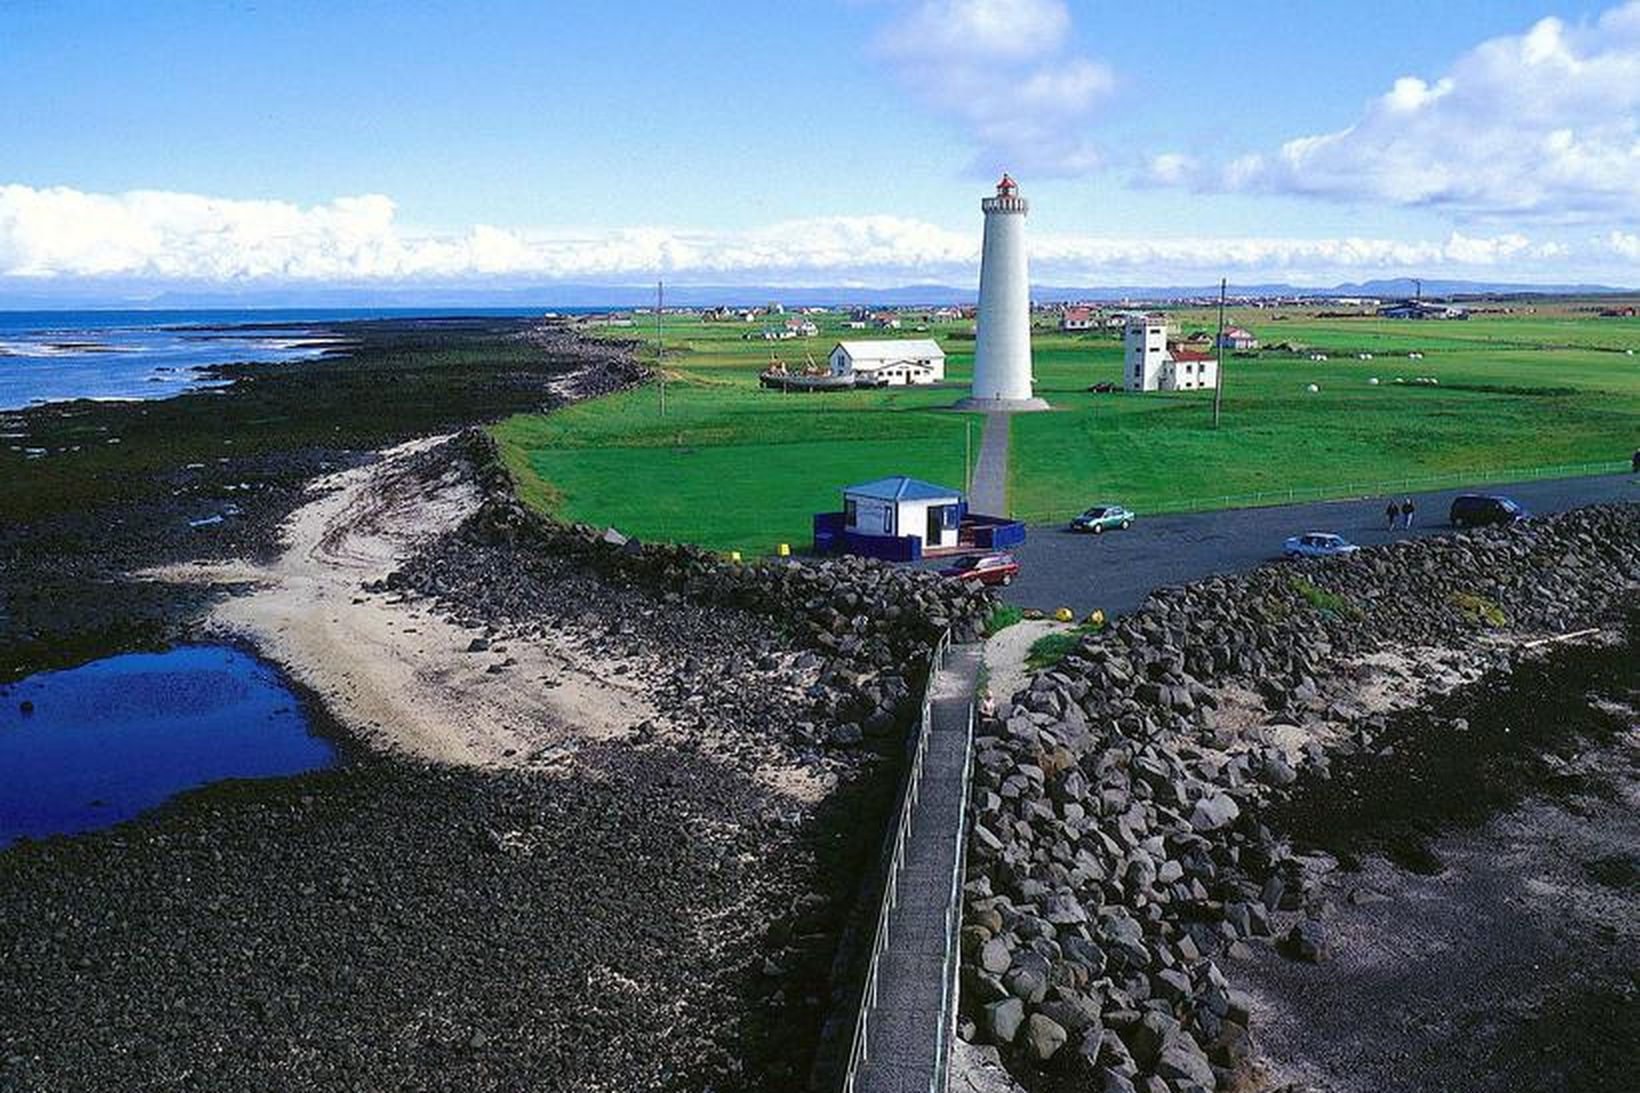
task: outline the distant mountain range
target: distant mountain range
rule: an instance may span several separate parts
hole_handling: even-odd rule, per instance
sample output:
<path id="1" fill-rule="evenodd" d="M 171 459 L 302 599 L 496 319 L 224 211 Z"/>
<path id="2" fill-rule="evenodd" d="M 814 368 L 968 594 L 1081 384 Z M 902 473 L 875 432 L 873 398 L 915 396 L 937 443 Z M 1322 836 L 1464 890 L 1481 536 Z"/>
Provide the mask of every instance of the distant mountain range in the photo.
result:
<path id="1" fill-rule="evenodd" d="M 68 309 L 345 308 L 353 307 L 478 309 L 483 308 L 635 308 L 655 305 L 653 285 L 607 285 L 560 283 L 517 287 L 422 288 L 416 287 L 300 287 L 227 291 L 215 288 L 174 289 L 156 293 L 105 287 L 61 288 L 50 293 L 18 291 L 0 284 L 0 310 Z M 665 302 L 670 306 L 754 306 L 776 301 L 789 306 L 855 305 L 872 306 L 911 306 L 972 303 L 977 297 L 976 289 L 927 284 L 888 288 L 677 285 L 665 288 Z M 1147 301 L 1216 297 L 1218 284 L 1189 286 L 1169 285 L 1073 286 L 1041 284 L 1031 288 L 1034 300 Z M 1583 295 L 1632 293 L 1637 290 L 1594 284 L 1534 284 L 1426 279 L 1421 287 L 1425 297 L 1521 295 Z M 1228 291 L 1233 297 L 1274 296 L 1401 298 L 1414 293 L 1411 279 L 1388 279 L 1307 288 L 1283 283 L 1233 284 Z"/>

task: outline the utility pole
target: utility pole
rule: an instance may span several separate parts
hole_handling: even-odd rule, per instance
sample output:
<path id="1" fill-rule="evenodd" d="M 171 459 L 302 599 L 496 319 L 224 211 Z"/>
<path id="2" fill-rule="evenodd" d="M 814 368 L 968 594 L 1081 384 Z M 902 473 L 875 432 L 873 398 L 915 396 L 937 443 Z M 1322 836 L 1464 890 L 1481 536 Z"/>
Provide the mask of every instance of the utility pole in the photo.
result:
<path id="1" fill-rule="evenodd" d="M 1213 402 L 1213 426 L 1216 430 L 1220 424 L 1223 385 L 1225 376 L 1224 355 L 1225 308 L 1226 301 L 1227 279 L 1221 277 L 1221 290 L 1218 313 L 1218 331 L 1215 341 L 1215 348 L 1217 371 Z"/>
<path id="2" fill-rule="evenodd" d="M 971 492 L 971 472 L 972 468 L 971 457 L 971 431 L 972 423 L 971 419 L 965 417 L 964 421 L 965 429 L 965 454 L 964 465 L 965 469 L 964 490 L 965 494 Z"/>
<path id="3" fill-rule="evenodd" d="M 666 378 L 663 363 L 663 354 L 662 319 L 664 304 L 664 290 L 663 281 L 657 280 L 657 291 L 655 316 L 656 356 L 656 370 L 659 380 L 659 412 L 661 417 L 666 416 Z"/>

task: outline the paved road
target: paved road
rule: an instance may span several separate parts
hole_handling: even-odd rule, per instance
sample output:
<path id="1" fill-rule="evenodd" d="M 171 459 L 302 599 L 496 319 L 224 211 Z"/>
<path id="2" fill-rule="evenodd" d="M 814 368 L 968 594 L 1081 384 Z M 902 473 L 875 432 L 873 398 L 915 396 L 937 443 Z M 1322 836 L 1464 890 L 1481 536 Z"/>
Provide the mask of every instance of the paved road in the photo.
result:
<path id="1" fill-rule="evenodd" d="M 1332 531 L 1364 546 L 1386 543 L 1402 537 L 1448 533 L 1447 512 L 1451 499 L 1463 491 L 1507 494 L 1539 514 L 1606 501 L 1640 501 L 1640 476 L 1612 475 L 1440 491 L 1413 495 L 1417 511 L 1413 531 L 1385 531 L 1384 497 L 1194 514 L 1141 517 L 1130 530 L 1097 536 L 1071 534 L 1062 527 L 1030 527 L 1027 543 L 1013 552 L 1023 567 L 1019 578 L 1003 595 L 1012 603 L 1049 610 L 1065 605 L 1081 615 L 1095 608 L 1117 613 L 1135 610 L 1152 589 L 1223 572 L 1244 571 L 1278 555 L 1284 538 L 1308 531 Z"/>
<path id="2" fill-rule="evenodd" d="M 894 907 L 888 921 L 888 946 L 881 959 L 877 1005 L 867 1019 L 867 1058 L 855 1086 L 858 1093 L 926 1093 L 950 1046 L 949 981 L 946 977 L 947 917 L 958 897 L 955 871 L 964 849 L 963 813 L 969 748 L 969 716 L 983 654 L 980 644 L 956 646 L 935 679 L 929 747 Z"/>
<path id="3" fill-rule="evenodd" d="M 1008 511 L 1006 498 L 1011 414 L 991 413 L 986 415 L 978 457 L 972 476 L 969 493 L 970 508 L 974 512 L 987 515 L 1006 516 Z"/>

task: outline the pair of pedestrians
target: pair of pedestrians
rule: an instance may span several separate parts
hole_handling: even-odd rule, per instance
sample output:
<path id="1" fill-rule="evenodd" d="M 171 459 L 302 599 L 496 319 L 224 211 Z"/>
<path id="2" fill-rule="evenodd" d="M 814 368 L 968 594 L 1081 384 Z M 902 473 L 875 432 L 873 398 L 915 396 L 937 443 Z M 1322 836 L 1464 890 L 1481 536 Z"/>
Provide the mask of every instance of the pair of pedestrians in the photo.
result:
<path id="1" fill-rule="evenodd" d="M 1399 506 L 1392 500 L 1386 505 L 1385 512 L 1387 523 L 1387 530 L 1395 530 L 1397 518 L 1400 518 L 1405 529 L 1410 529 L 1413 525 L 1415 506 L 1412 500 L 1409 496 Z"/>

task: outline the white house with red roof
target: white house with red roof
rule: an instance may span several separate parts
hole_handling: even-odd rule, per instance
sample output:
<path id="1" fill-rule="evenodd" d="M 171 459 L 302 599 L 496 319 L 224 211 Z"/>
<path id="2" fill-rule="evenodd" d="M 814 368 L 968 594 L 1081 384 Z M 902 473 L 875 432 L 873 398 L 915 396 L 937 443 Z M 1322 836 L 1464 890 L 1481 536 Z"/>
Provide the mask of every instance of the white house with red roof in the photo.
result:
<path id="1" fill-rule="evenodd" d="M 1199 351 L 1168 340 L 1168 324 L 1164 315 L 1133 315 L 1128 318 L 1124 331 L 1124 389 L 1131 392 L 1196 390 L 1217 387 L 1219 359 L 1213 354 Z"/>
<path id="2" fill-rule="evenodd" d="M 1257 349 L 1259 345 L 1257 338 L 1249 331 L 1238 326 L 1232 326 L 1225 329 L 1218 340 L 1218 348 L 1236 351 L 1244 351 Z"/>
<path id="3" fill-rule="evenodd" d="M 1080 331 L 1092 329 L 1095 325 L 1094 314 L 1090 308 L 1082 307 L 1073 307 L 1065 310 L 1062 315 L 1060 325 L 1061 331 Z"/>

